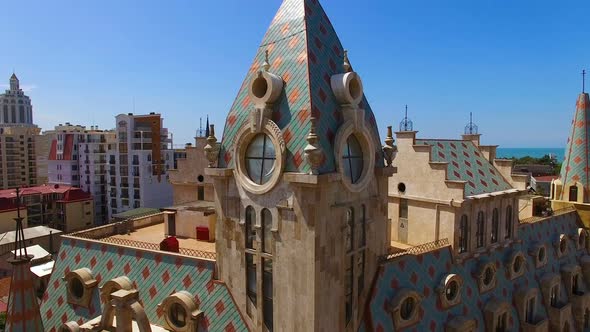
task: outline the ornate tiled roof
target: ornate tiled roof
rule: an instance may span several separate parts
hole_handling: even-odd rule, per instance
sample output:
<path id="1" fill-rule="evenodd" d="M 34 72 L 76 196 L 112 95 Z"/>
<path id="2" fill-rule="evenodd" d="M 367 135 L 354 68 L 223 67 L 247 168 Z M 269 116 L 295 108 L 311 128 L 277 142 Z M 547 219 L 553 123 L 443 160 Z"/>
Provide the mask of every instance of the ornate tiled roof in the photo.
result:
<path id="1" fill-rule="evenodd" d="M 444 162 L 448 163 L 447 179 L 452 180 L 465 181 L 465 196 L 469 196 L 511 189 L 512 187 L 502 176 L 498 170 L 485 158 L 473 142 L 464 140 L 446 140 L 418 139 L 415 144 L 423 144 L 432 146 L 431 156 L 431 160 L 435 162 Z"/>
<path id="2" fill-rule="evenodd" d="M 517 332 L 521 324 L 513 300 L 518 289 L 541 289 L 540 280 L 549 273 L 560 273 L 562 266 L 569 264 L 579 264 L 579 260 L 587 250 L 576 250 L 574 241 L 568 241 L 567 255 L 558 259 L 557 252 L 551 248 L 562 233 L 572 239 L 576 238 L 578 227 L 582 227 L 575 212 L 570 212 L 535 223 L 519 226 L 518 237 L 522 242 L 518 241 L 503 249 L 493 250 L 476 258 L 469 259 L 462 263 L 455 263 L 450 246 L 418 255 L 405 255 L 384 263 L 378 270 L 374 286 L 371 291 L 365 316 L 365 325 L 358 331 L 395 331 L 389 303 L 401 289 L 415 290 L 422 298 L 419 308 L 420 321 L 404 331 L 443 331 L 447 323 L 454 317 L 465 317 L 475 319 L 480 331 L 485 325 L 483 311 L 484 305 L 493 298 L 511 304 L 509 313 L 508 330 Z M 461 303 L 446 309 L 442 308 L 437 289 L 442 279 L 450 273 L 459 275 L 463 281 L 461 289 Z M 496 277 L 497 283 L 493 289 L 484 293 L 479 292 L 476 276 L 482 264 L 493 262 L 497 267 Z M 525 274 L 511 281 L 508 276 L 506 263 L 515 252 L 522 252 L 526 260 Z M 534 256 L 527 253 L 540 243 L 547 243 L 547 264 L 539 268 L 535 267 Z M 549 317 L 539 295 L 537 301 L 538 317 Z M 562 289 L 562 294 L 567 293 Z"/>
<path id="3" fill-rule="evenodd" d="M 72 238 L 64 238 L 46 291 L 41 306 L 41 313 L 46 331 L 57 331 L 64 322 L 75 321 L 80 324 L 100 315 L 102 311 L 99 290 L 94 290 L 90 307 L 86 308 L 73 306 L 67 302 L 67 283 L 62 279 L 68 272 L 81 268 L 89 268 L 100 286 L 114 278 L 125 275 L 133 282 L 134 286 L 139 292 L 140 300 L 151 324 L 163 325 L 164 317 L 158 306 L 166 297 L 178 291 L 185 290 L 194 295 L 200 310 L 204 312 L 201 328 L 205 331 L 247 331 L 247 327 L 242 318 L 225 284 L 212 279 L 215 262 L 164 252 L 156 252 Z"/>
<path id="4" fill-rule="evenodd" d="M 248 119 L 248 114 L 254 107 L 248 95 L 248 85 L 265 60 L 265 51 L 269 51 L 270 72 L 282 77 L 285 83 L 285 91 L 274 105 L 273 120 L 282 131 L 286 144 L 287 152 L 285 172 L 309 172 L 310 166 L 305 159 L 303 150 L 307 143 L 305 139 L 309 131 L 311 114 L 318 119 L 317 132 L 325 157 L 320 167 L 320 173 L 328 173 L 336 170 L 333 145 L 335 136 L 339 127 L 342 123 L 342 116 L 330 85 L 330 79 L 332 75 L 343 72 L 343 48 L 329 20 L 321 6 L 316 0 L 285 0 L 272 22 L 265 36 L 227 117 L 224 131 L 219 160 L 219 167 L 234 167 L 233 145 L 236 134 Z M 367 101 L 364 97 L 360 106 L 366 110 L 366 122 L 375 132 L 375 137 L 378 137 L 376 121 Z M 383 163 L 382 158 L 378 158 L 377 167 L 381 167 Z M 375 153 L 382 156 L 379 148 Z"/>
<path id="5" fill-rule="evenodd" d="M 567 143 L 565 153 L 565 159 L 562 165 L 561 170 L 560 179 L 564 185 L 572 184 L 577 182 L 583 184 L 585 193 L 590 187 L 590 178 L 589 174 L 590 170 L 589 148 L 590 136 L 589 128 L 590 116 L 590 98 L 588 93 L 581 93 L 576 104 L 576 111 L 572 123 L 572 128 Z M 563 195 L 567 195 L 566 190 L 562 190 L 560 199 L 564 199 Z M 584 201 L 588 201 L 587 194 L 584 194 Z"/>
<path id="6" fill-rule="evenodd" d="M 24 258 L 18 258 L 18 255 L 11 263 L 13 267 L 7 311 L 6 331 L 17 332 L 29 332 L 44 331 L 42 319 L 40 315 L 39 306 L 33 280 L 33 274 L 30 269 L 31 268 L 30 259 Z"/>

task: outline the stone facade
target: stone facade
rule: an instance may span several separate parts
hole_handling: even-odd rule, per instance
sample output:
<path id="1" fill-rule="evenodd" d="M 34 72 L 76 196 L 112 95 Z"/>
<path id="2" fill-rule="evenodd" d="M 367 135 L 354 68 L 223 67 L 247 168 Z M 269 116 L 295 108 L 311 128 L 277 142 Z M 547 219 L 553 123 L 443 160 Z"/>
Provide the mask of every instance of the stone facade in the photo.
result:
<path id="1" fill-rule="evenodd" d="M 207 143 L 206 137 L 195 137 L 195 146 L 187 145 L 185 149 L 186 156 L 177 160 L 177 168 L 169 171 L 170 182 L 173 187 L 174 205 L 198 201 L 207 201 L 211 202 L 214 200 L 213 191 L 213 182 L 211 178 L 205 174 L 205 170 L 208 166 L 208 161 L 203 150 Z"/>

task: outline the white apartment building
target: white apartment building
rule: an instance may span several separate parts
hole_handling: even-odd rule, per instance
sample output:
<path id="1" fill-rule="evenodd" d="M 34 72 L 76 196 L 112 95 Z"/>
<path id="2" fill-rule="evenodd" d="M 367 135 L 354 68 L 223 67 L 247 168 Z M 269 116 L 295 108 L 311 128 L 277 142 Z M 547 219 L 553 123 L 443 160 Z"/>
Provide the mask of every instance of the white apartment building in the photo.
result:
<path id="1" fill-rule="evenodd" d="M 109 219 L 115 214 L 142 207 L 151 208 L 159 208 L 172 205 L 173 201 L 172 187 L 168 177 L 168 170 L 173 168 L 173 154 L 171 134 L 163 126 L 163 120 L 160 114 L 152 113 L 145 115 L 134 115 L 130 113 L 116 116 L 116 144 L 111 145 L 112 149 L 108 151 L 109 157 L 109 180 L 108 191 L 110 196 L 108 200 Z"/>
<path id="2" fill-rule="evenodd" d="M 110 144 L 115 145 L 115 131 L 101 130 L 96 126 L 91 126 L 89 130 L 84 126 L 65 123 L 64 125 L 60 124 L 53 130 L 44 132 L 43 136 L 48 136 L 50 141 L 50 149 L 48 159 L 48 183 L 68 185 L 78 187 L 92 195 L 95 203 L 94 215 L 94 224 L 99 225 L 108 222 L 107 185 L 107 153 Z"/>

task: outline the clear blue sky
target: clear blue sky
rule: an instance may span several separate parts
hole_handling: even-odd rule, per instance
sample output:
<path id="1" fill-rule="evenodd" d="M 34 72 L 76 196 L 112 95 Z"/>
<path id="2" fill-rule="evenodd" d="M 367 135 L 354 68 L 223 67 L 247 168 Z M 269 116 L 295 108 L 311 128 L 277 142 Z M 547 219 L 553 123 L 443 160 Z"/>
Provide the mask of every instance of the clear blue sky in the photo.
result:
<path id="1" fill-rule="evenodd" d="M 382 138 L 387 123 L 398 127 L 406 103 L 420 137 L 458 138 L 472 110 L 485 144 L 499 144 L 505 147 L 564 147 L 576 99 L 581 89 L 581 68 L 590 69 L 590 1 L 501 1 L 497 0 L 417 1 L 384 0 L 376 1 L 322 0 L 322 4 L 350 55 L 351 61 L 363 78 L 366 94 L 380 124 Z M 13 67 L 33 100 L 35 122 L 45 130 L 65 121 L 88 125 L 94 123 L 107 128 L 114 127 L 114 115 L 133 111 L 133 98 L 137 114 L 154 111 L 162 113 L 178 144 L 191 141 L 202 117 L 208 114 L 220 128 L 263 36 L 280 4 L 280 0 L 172 1 L 56 1 L 4 1 L 0 13 L 3 35 L 0 56 L 0 84 L 7 84 Z"/>

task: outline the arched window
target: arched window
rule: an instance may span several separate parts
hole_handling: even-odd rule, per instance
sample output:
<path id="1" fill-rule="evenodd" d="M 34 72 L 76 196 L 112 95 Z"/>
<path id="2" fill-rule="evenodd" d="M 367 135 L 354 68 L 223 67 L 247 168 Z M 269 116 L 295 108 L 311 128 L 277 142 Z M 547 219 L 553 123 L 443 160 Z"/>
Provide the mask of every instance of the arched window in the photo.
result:
<path id="1" fill-rule="evenodd" d="M 476 242 L 477 249 L 484 246 L 484 234 L 485 222 L 484 213 L 485 212 L 481 211 L 478 214 L 477 221 Z"/>
<path id="2" fill-rule="evenodd" d="M 496 243 L 498 240 L 499 224 L 499 220 L 498 209 L 494 208 L 492 216 L 492 220 L 491 239 L 491 243 Z"/>
<path id="3" fill-rule="evenodd" d="M 505 238 L 508 239 L 512 237 L 512 218 L 513 220 L 512 213 L 512 206 L 510 205 L 508 205 L 506 209 L 506 213 L 505 232 Z"/>
<path id="4" fill-rule="evenodd" d="M 468 250 L 469 232 L 468 218 L 467 215 L 462 215 L 460 223 L 459 252 L 460 253 L 466 252 Z"/>
<path id="5" fill-rule="evenodd" d="M 578 189 L 576 185 L 575 184 L 571 186 L 570 185 L 569 192 L 569 201 L 577 202 L 578 200 Z"/>
<path id="6" fill-rule="evenodd" d="M 263 313 L 264 323 L 266 328 L 269 332 L 273 332 L 273 263 L 271 259 L 263 259 Z"/>
<path id="7" fill-rule="evenodd" d="M 16 120 L 16 109 L 14 105 L 11 105 L 11 113 L 12 121 L 10 122 L 14 123 L 18 122 Z"/>
<path id="8" fill-rule="evenodd" d="M 3 117 L 4 123 L 8 123 L 9 121 L 8 111 L 8 107 L 9 106 L 5 105 L 3 107 Z"/>
<path id="9" fill-rule="evenodd" d="M 272 235 L 271 231 L 272 227 L 272 216 L 271 212 L 267 209 L 263 209 L 261 217 L 262 227 L 262 251 L 266 253 L 271 253 L 271 243 Z"/>
<path id="10" fill-rule="evenodd" d="M 253 246 L 255 238 L 255 234 L 254 227 L 255 223 L 256 215 L 254 208 L 252 206 L 248 206 L 246 209 L 245 218 L 245 236 L 246 248 L 251 249 L 255 248 Z"/>
<path id="11" fill-rule="evenodd" d="M 19 110 L 20 122 L 26 122 L 24 108 L 24 106 L 19 106 Z"/>
<path id="12" fill-rule="evenodd" d="M 246 253 L 246 270 L 247 296 L 252 302 L 255 308 L 257 305 L 257 291 L 256 268 L 256 261 L 254 258 L 254 254 Z"/>

